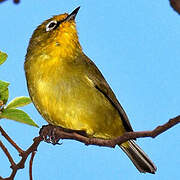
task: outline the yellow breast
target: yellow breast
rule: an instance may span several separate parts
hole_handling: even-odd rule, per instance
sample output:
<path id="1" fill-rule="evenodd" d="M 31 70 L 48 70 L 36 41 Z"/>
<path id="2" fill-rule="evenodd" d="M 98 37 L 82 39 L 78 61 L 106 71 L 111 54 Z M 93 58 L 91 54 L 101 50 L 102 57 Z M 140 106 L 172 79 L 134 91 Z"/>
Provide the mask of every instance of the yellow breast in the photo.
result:
<path id="1" fill-rule="evenodd" d="M 65 62 L 63 60 L 55 58 L 50 60 L 44 61 L 49 58 L 48 56 L 43 56 L 44 62 L 37 60 L 29 66 L 31 67 L 26 73 L 28 81 L 28 84 L 30 95 L 36 107 L 43 117 L 51 124 L 60 126 L 65 128 L 77 130 L 83 130 L 91 136 L 95 137 L 106 138 L 110 138 L 118 136 L 123 134 L 125 130 L 124 129 L 118 113 L 116 109 L 112 105 L 94 86 L 93 82 L 89 79 L 86 72 L 86 68 L 84 64 L 73 61 Z"/>

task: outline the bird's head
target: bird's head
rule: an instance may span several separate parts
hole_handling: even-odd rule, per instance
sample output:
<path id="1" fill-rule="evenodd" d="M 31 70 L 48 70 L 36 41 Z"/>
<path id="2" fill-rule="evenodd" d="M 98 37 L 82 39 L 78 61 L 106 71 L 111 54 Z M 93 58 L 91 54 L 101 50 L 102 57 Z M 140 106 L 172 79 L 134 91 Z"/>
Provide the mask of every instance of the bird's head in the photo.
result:
<path id="1" fill-rule="evenodd" d="M 57 57 L 59 54 L 56 53 L 60 53 L 60 55 L 65 56 L 68 54 L 73 56 L 73 53 L 75 53 L 75 51 L 81 51 L 81 47 L 79 43 L 78 36 L 76 28 L 75 18 L 80 8 L 81 7 L 77 7 L 72 13 L 68 14 L 67 13 L 54 16 L 53 17 L 49 19 L 44 21 L 42 24 L 37 27 L 35 31 L 34 31 L 29 43 L 28 52 L 29 53 L 38 55 L 43 53 L 47 55 L 50 55 L 54 53 L 55 53 Z"/>

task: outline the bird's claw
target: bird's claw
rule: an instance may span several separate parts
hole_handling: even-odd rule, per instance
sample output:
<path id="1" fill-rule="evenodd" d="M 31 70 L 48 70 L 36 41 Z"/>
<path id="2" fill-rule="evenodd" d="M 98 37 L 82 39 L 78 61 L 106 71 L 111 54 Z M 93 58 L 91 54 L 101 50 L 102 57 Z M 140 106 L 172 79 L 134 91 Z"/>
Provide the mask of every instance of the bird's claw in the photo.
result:
<path id="1" fill-rule="evenodd" d="M 45 142 L 50 143 L 54 145 L 62 145 L 62 143 L 59 143 L 60 137 L 59 139 L 56 135 L 56 126 L 48 125 L 46 125 L 41 128 L 39 133 L 41 137 L 42 137 Z"/>

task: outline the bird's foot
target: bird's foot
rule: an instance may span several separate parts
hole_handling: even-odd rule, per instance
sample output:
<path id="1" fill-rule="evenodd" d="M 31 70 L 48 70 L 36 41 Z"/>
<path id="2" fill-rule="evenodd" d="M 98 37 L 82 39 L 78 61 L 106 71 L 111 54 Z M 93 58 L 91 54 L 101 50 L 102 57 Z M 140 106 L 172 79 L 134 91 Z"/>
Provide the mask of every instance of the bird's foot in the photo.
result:
<path id="1" fill-rule="evenodd" d="M 56 136 L 56 129 L 59 128 L 59 127 L 51 125 L 46 125 L 42 126 L 42 127 L 39 132 L 39 134 L 43 139 L 45 142 L 50 143 L 54 145 L 60 145 L 63 143 L 59 143 L 60 138 Z"/>
<path id="2" fill-rule="evenodd" d="M 83 136 L 87 137 L 87 136 L 86 132 L 82 130 L 78 130 L 66 129 L 59 126 L 49 125 L 51 124 L 47 125 L 42 126 L 42 127 L 39 132 L 40 136 L 42 137 L 45 142 L 50 143 L 54 145 L 58 144 L 60 145 L 63 143 L 58 143 L 61 138 L 58 136 L 57 131 L 59 131 L 59 130 L 65 133 L 72 134 L 70 133 L 75 133 L 80 135 Z"/>

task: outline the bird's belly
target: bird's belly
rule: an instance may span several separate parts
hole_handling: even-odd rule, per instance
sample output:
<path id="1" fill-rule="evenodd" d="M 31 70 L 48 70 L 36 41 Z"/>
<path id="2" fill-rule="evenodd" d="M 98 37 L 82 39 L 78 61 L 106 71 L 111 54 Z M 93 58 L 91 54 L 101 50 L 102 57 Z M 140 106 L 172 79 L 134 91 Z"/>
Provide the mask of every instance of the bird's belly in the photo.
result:
<path id="1" fill-rule="evenodd" d="M 121 120 L 117 110 L 113 107 L 111 103 L 106 99 L 104 95 L 99 92 L 95 87 L 90 86 L 82 80 L 74 77 L 69 79 L 64 79 L 56 81 L 56 79 L 50 82 L 44 81 L 39 81 L 36 92 L 38 99 L 34 98 L 34 102 L 37 108 L 45 119 L 51 124 L 74 130 L 84 130 L 90 136 L 104 138 L 108 139 L 122 135 L 125 131 Z M 42 97 L 41 99 L 38 97 Z"/>

